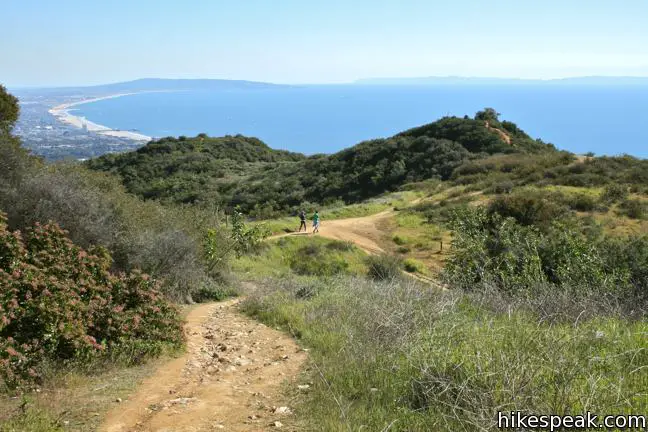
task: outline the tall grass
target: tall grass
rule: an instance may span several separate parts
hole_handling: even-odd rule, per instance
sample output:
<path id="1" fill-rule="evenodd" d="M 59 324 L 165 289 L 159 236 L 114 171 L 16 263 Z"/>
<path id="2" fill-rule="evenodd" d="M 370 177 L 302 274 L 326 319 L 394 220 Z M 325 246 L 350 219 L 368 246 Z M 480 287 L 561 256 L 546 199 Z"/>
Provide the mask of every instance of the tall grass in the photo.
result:
<path id="1" fill-rule="evenodd" d="M 243 278 L 254 279 L 271 277 L 278 278 L 288 277 L 294 275 L 326 277 L 342 273 L 355 275 L 366 274 L 365 253 L 351 243 L 314 236 L 289 236 L 266 242 L 260 250 L 252 254 L 247 255 L 232 263 L 232 269 Z"/>
<path id="2" fill-rule="evenodd" d="M 363 430 L 418 431 L 496 431 L 497 411 L 518 410 L 529 413 L 641 413 L 647 411 L 648 353 L 644 345 L 648 329 L 644 311 L 629 319 L 625 305 L 614 304 L 612 299 L 581 293 L 579 298 L 543 295 L 537 289 L 527 297 L 506 298 L 499 292 L 471 294 L 432 291 L 411 281 L 394 279 L 385 283 L 358 278 L 339 278 L 323 283 L 308 281 L 310 296 L 299 295 L 304 289 L 303 282 L 292 280 L 270 281 L 248 297 L 244 304 L 244 311 L 272 325 L 287 328 L 311 349 L 313 390 L 299 410 L 314 430 L 339 431 Z"/>

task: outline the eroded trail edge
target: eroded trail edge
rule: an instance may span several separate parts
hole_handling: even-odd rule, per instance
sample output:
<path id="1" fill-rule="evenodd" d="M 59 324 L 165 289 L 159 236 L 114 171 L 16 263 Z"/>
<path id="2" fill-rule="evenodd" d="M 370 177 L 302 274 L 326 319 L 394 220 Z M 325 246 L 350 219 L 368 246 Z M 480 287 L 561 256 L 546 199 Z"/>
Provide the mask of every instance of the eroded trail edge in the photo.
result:
<path id="1" fill-rule="evenodd" d="M 99 430 L 107 432 L 146 431 L 211 431 L 216 430 L 241 431 L 275 430 L 286 424 L 294 423 L 293 413 L 285 395 L 285 385 L 299 386 L 299 373 L 306 359 L 306 355 L 289 335 L 268 327 L 241 314 L 238 309 L 238 300 L 197 306 L 189 313 L 185 327 L 187 335 L 187 354 L 160 367 L 155 374 L 142 383 L 135 394 L 126 401 L 117 404 Z"/>

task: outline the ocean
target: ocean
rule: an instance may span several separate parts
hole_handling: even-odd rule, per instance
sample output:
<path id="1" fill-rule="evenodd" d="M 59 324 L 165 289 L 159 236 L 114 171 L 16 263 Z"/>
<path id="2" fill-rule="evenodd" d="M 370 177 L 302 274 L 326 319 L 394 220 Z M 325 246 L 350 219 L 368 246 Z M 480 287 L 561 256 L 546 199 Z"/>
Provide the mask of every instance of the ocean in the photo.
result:
<path id="1" fill-rule="evenodd" d="M 282 87 L 212 91 L 187 91 L 168 93 L 144 93 L 79 105 L 74 113 L 114 129 L 131 130 L 155 137 L 206 134 L 213 136 L 241 134 L 258 137 L 272 147 L 305 153 L 332 153 L 365 140 L 389 136 L 412 127 L 431 122 L 445 115 L 470 116 L 484 107 L 492 107 L 501 113 L 500 119 L 512 121 L 532 136 L 554 144 L 559 148 L 578 153 L 593 152 L 598 155 L 613 155 L 625 153 L 640 157 L 648 157 L 648 86 L 609 86 L 528 84 L 500 86 L 455 85 L 451 86 L 399 86 L 331 85 Z"/>

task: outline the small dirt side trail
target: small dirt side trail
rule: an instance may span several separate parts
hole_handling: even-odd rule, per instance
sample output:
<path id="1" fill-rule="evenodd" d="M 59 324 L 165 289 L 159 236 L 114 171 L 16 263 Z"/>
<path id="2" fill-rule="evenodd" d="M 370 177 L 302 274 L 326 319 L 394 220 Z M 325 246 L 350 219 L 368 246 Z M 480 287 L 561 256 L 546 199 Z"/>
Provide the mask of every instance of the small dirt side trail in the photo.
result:
<path id="1" fill-rule="evenodd" d="M 344 241 L 350 241 L 369 254 L 379 254 L 385 251 L 378 245 L 379 239 L 385 234 L 378 228 L 378 223 L 394 214 L 394 210 L 386 210 L 373 215 L 362 217 L 332 220 L 322 220 L 320 231 L 317 235 L 332 239 Z M 309 227 L 308 233 L 289 233 L 272 236 L 269 239 L 273 239 L 290 236 L 310 235 L 313 229 Z"/>
<path id="2" fill-rule="evenodd" d="M 379 222 L 395 214 L 394 210 L 387 210 L 376 214 L 364 217 L 342 219 L 327 221 L 322 221 L 319 234 L 328 238 L 344 241 L 349 241 L 354 243 L 361 249 L 370 254 L 379 254 L 385 252 L 379 245 L 379 240 L 384 234 L 379 228 Z"/>
<path id="3" fill-rule="evenodd" d="M 380 239 L 385 235 L 380 227 L 380 223 L 396 213 L 392 208 L 373 215 L 354 218 L 340 219 L 327 221 L 323 220 L 319 231 L 316 235 L 332 239 L 351 242 L 370 255 L 375 255 L 387 252 L 379 246 Z M 438 281 L 433 278 L 418 274 L 410 273 L 403 271 L 404 275 L 440 289 L 445 289 Z M 269 237 L 269 239 L 275 239 L 288 236 L 307 236 L 312 234 L 312 228 L 307 232 L 297 233 L 297 232 L 281 234 Z M 413 205 L 422 201 L 420 198 L 410 203 Z"/>
<path id="4" fill-rule="evenodd" d="M 138 391 L 126 401 L 118 401 L 99 430 L 105 432 L 137 432 L 224 431 L 296 430 L 287 426 L 295 421 L 284 392 L 286 383 L 297 388 L 299 374 L 307 356 L 289 335 L 268 327 L 241 314 L 238 308 L 238 299 L 221 303 L 212 303 L 198 306 L 189 313 L 186 321 L 187 351 L 184 355 L 165 364 L 139 386 Z"/>
<path id="5" fill-rule="evenodd" d="M 489 130 L 496 132 L 504 142 L 509 145 L 512 145 L 512 141 L 510 135 L 508 134 L 504 131 L 498 128 L 491 126 L 489 122 L 485 120 L 485 127 Z"/>

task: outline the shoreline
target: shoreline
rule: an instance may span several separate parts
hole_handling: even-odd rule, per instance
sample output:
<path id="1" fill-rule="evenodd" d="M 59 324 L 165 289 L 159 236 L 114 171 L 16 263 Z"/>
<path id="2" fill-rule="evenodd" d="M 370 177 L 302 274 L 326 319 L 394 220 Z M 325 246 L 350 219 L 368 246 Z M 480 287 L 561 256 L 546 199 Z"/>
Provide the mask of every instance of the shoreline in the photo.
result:
<path id="1" fill-rule="evenodd" d="M 91 121 L 82 116 L 77 116 L 71 113 L 72 108 L 79 105 L 110 99 L 143 93 L 146 92 L 133 92 L 129 93 L 122 93 L 99 97 L 61 104 L 52 108 L 47 111 L 59 121 L 67 125 L 99 134 L 138 141 L 148 142 L 154 138 L 143 134 L 111 128 Z"/>

